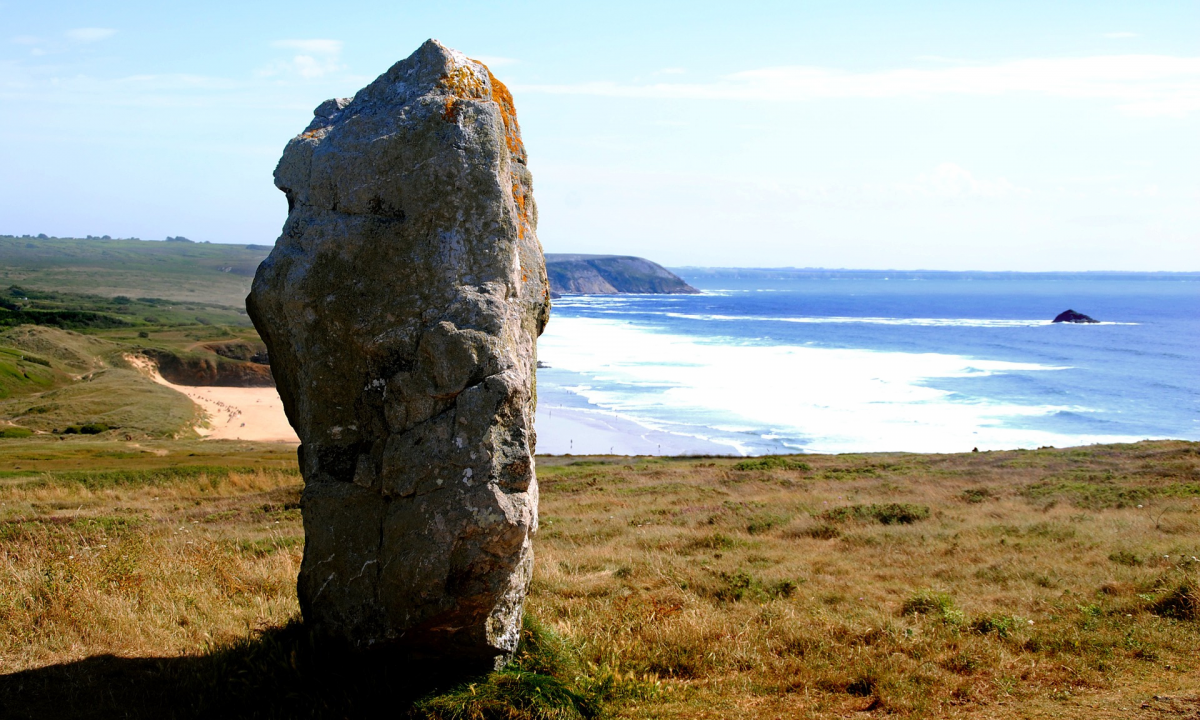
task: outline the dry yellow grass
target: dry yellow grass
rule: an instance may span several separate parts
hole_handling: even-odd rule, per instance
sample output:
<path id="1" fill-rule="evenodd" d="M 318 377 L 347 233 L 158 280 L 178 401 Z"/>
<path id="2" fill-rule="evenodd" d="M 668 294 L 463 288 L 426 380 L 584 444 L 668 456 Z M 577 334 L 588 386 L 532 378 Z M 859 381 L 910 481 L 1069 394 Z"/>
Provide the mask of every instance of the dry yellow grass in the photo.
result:
<path id="1" fill-rule="evenodd" d="M 1195 604 L 1172 617 L 1154 604 L 1196 578 L 1200 563 L 1200 455 L 1195 444 L 1147 443 L 1133 447 L 944 456 L 886 455 L 804 457 L 810 470 L 734 470 L 729 462 L 642 462 L 632 466 L 542 466 L 543 527 L 539 537 L 539 571 L 529 608 L 582 645 L 588 658 L 668 680 L 654 704 L 626 711 L 641 717 L 836 717 L 846 712 L 867 710 L 903 716 L 1033 716 L 1128 717 L 1156 695 L 1188 697 L 1192 713 L 1200 711 L 1200 670 L 1193 655 L 1200 642 Z M 889 526 L 870 519 L 832 522 L 820 518 L 841 506 L 900 503 L 931 508 L 929 519 Z"/>
<path id="2" fill-rule="evenodd" d="M 537 571 L 528 609 L 575 647 L 587 673 L 619 674 L 636 682 L 614 714 L 638 718 L 811 717 L 1150 717 L 1200 714 L 1200 593 L 1200 444 L 1157 442 L 1078 449 L 931 456 L 902 454 L 800 457 L 805 466 L 710 459 L 541 458 L 542 524 L 537 539 Z M 286 623 L 296 613 L 294 582 L 301 550 L 297 475 L 270 469 L 159 482 L 89 486 L 70 479 L 9 480 L 0 487 L 0 673 L 30 670 L 107 653 L 135 657 L 203 654 Z"/>
<path id="3" fill-rule="evenodd" d="M 94 490 L 75 482 L 19 483 L 3 485 L 0 533 L 0 674 L 107 653 L 131 656 L 202 652 L 215 643 L 242 637 L 254 629 L 283 624 L 298 611 L 294 586 L 303 544 L 298 505 L 300 485 L 298 474 L 269 470 L 250 473 L 200 474 L 196 478 L 160 486 L 120 485 Z"/>

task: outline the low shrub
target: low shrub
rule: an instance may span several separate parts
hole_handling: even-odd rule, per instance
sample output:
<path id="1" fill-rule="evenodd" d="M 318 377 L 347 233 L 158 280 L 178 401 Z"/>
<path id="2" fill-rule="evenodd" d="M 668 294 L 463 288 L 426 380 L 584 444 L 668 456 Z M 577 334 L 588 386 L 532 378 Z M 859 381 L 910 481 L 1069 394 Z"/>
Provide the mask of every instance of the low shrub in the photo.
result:
<path id="1" fill-rule="evenodd" d="M 735 602 L 745 599 L 753 599 L 757 601 L 763 601 L 775 598 L 784 598 L 791 597 L 800 586 L 794 581 L 786 579 L 771 583 L 765 584 L 745 571 L 739 570 L 733 573 L 721 572 L 716 575 L 720 584 L 713 594 L 714 599 L 724 602 Z"/>
<path id="2" fill-rule="evenodd" d="M 692 540 L 687 545 L 687 549 L 698 550 L 727 550 L 735 547 L 735 542 L 732 538 L 720 533 L 713 533 L 713 534 Z"/>
<path id="3" fill-rule="evenodd" d="M 1144 564 L 1144 560 L 1135 553 L 1125 550 L 1122 550 L 1111 553 L 1108 557 L 1109 560 L 1120 565 L 1131 567 L 1140 566 Z"/>
<path id="4" fill-rule="evenodd" d="M 995 498 L 996 496 L 992 491 L 986 488 L 970 488 L 962 492 L 960 496 L 964 501 L 974 504 L 982 503 L 988 500 Z"/>
<path id="5" fill-rule="evenodd" d="M 1006 638 L 1014 634 L 1020 625 L 1020 619 L 1013 616 L 995 614 L 982 617 L 975 620 L 970 624 L 970 629 L 979 634 L 993 634 L 1001 638 Z"/>
<path id="6" fill-rule="evenodd" d="M 742 471 L 794 470 L 799 471 L 807 471 L 812 468 L 806 463 L 781 456 L 766 456 L 738 462 L 733 466 L 735 470 Z"/>
<path id="7" fill-rule="evenodd" d="M 106 432 L 110 429 L 106 424 L 100 423 L 89 423 L 81 425 L 74 425 L 64 428 L 60 434 L 69 435 L 78 434 L 89 435 L 100 434 Z"/>
<path id="8" fill-rule="evenodd" d="M 26 428 L 15 426 L 11 426 L 0 429 L 0 438 L 24 438 L 29 437 L 33 434 L 32 431 Z"/>
<path id="9" fill-rule="evenodd" d="M 814 539 L 825 540 L 836 539 L 842 536 L 842 530 L 835 525 L 827 522 L 811 526 L 803 530 L 801 534 Z"/>
<path id="10" fill-rule="evenodd" d="M 1156 615 L 1184 620 L 1200 620 L 1200 585 L 1195 578 L 1186 578 L 1174 588 L 1153 603 L 1152 610 Z"/>
<path id="11" fill-rule="evenodd" d="M 923 615 L 930 616 L 952 625 L 960 625 L 965 618 L 961 610 L 957 609 L 953 599 L 949 594 L 932 590 L 921 590 L 906 599 L 902 606 L 901 611 L 902 615 Z"/>
<path id="12" fill-rule="evenodd" d="M 762 534 L 788 521 L 789 517 L 773 514 L 761 514 L 750 518 L 746 526 L 746 533 L 753 535 Z"/>
<path id="13" fill-rule="evenodd" d="M 822 519 L 834 522 L 844 522 L 852 520 L 873 520 L 885 525 L 898 524 L 911 524 L 918 521 L 927 519 L 930 515 L 930 510 L 928 506 L 905 503 L 890 503 L 886 504 L 852 505 L 829 509 L 820 515 Z"/>

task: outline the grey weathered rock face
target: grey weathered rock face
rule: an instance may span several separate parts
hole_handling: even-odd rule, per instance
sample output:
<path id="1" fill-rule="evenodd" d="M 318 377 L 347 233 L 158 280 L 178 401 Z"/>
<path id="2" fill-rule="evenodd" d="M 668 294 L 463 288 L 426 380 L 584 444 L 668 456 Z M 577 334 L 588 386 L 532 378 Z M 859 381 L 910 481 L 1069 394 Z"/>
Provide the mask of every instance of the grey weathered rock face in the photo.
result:
<path id="1" fill-rule="evenodd" d="M 288 197 L 289 215 L 274 250 L 259 268 L 246 307 L 269 349 L 272 370 L 288 416 L 302 441 L 299 453 L 305 488 L 302 503 L 306 541 L 298 588 L 304 618 L 322 633 L 361 646 L 392 642 L 445 659 L 499 663 L 516 648 L 533 560 L 530 536 L 536 531 L 538 493 L 533 460 L 536 342 L 549 316 L 549 291 L 526 158 L 510 94 L 485 66 L 431 40 L 349 99 L 329 100 L 318 107 L 311 125 L 289 143 L 276 170 L 275 183 Z"/>

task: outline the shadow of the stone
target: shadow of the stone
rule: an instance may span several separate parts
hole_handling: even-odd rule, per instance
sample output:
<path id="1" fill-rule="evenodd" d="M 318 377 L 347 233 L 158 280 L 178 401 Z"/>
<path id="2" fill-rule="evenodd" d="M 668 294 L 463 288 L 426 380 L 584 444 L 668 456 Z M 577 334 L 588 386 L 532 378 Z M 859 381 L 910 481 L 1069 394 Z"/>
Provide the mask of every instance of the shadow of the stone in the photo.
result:
<path id="1" fill-rule="evenodd" d="M 106 655 L 0 676 L 0 718 L 156 718 L 403 718 L 420 697 L 452 686 L 478 673 L 479 668 L 457 667 L 427 661 L 416 661 L 385 651 L 349 652 L 317 641 L 300 623 L 292 624 L 202 655 L 165 658 L 129 658 Z"/>

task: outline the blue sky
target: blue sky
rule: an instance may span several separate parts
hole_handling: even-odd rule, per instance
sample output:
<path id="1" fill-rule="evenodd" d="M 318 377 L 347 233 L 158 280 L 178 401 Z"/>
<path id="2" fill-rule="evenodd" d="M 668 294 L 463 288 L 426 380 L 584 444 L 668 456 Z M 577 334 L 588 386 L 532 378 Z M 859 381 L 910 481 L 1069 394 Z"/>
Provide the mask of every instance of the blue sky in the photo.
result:
<path id="1" fill-rule="evenodd" d="M 636 253 L 672 265 L 1039 270 L 1200 270 L 1200 2 L 793 2 L 659 3 L 309 2 L 0 2 L 0 100 L 5 126 L 0 148 L 0 233 L 133 236 L 156 239 L 175 234 L 212 242 L 273 243 L 286 213 L 285 199 L 271 184 L 271 173 L 285 142 L 307 124 L 312 108 L 328 97 L 349 96 L 431 36 L 485 62 L 513 91 L 533 170 L 540 215 L 539 236 L 548 252 Z"/>

